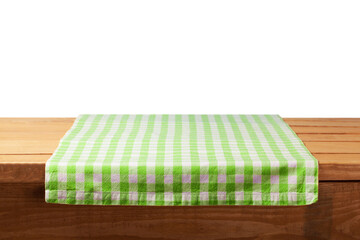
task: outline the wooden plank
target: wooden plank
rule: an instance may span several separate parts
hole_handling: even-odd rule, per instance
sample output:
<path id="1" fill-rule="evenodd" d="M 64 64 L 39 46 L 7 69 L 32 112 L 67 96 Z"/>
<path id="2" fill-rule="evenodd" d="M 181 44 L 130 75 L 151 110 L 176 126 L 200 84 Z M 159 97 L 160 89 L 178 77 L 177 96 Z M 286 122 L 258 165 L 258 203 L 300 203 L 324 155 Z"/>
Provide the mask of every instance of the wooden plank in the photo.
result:
<path id="1" fill-rule="evenodd" d="M 56 140 L 58 141 L 63 137 L 66 132 L 53 132 L 48 131 L 44 132 L 36 132 L 38 133 L 30 132 L 0 132 L 0 141 L 7 140 L 28 140 L 43 141 Z"/>
<path id="2" fill-rule="evenodd" d="M 45 183 L 45 162 L 49 159 L 51 155 L 0 155 L 0 183 Z"/>
<path id="3" fill-rule="evenodd" d="M 283 118 L 284 121 L 296 121 L 300 122 L 311 121 L 325 122 L 329 121 L 342 122 L 360 122 L 360 118 Z"/>
<path id="4" fill-rule="evenodd" d="M 300 139 L 304 142 L 360 142 L 360 134 L 297 134 Z"/>
<path id="5" fill-rule="evenodd" d="M 122 206 L 78 206 L 54 204 L 45 204 L 44 199 L 44 184 L 0 184 L 0 233 L 1 239 L 131 239 L 164 239 L 183 240 L 194 239 L 203 240 L 250 239 L 359 239 L 360 233 L 359 223 L 360 215 L 360 182 L 321 182 L 319 188 L 319 201 L 311 206 L 288 207 L 231 206 L 177 206 L 164 207 Z"/>
<path id="6" fill-rule="evenodd" d="M 0 155 L 0 183 L 43 183 L 44 181 L 45 164 L 50 155 Z M 314 154 L 315 158 L 317 158 L 319 162 L 319 181 L 354 180 L 360 180 L 360 154 Z"/>
<path id="7" fill-rule="evenodd" d="M 360 154 L 314 154 L 314 157 L 318 160 L 319 164 L 319 181 L 341 181 L 360 180 Z"/>
<path id="8" fill-rule="evenodd" d="M 319 133 L 328 134 L 359 134 L 360 132 L 360 128 L 356 127 L 307 127 L 291 126 L 292 129 L 295 133 L 300 134 L 304 133 L 309 134 L 321 134 Z"/>
<path id="9" fill-rule="evenodd" d="M 43 187 L 45 162 L 56 147 L 59 140 L 71 126 L 74 119 L 11 119 L 11 121 L 0 119 L 0 153 L 2 144 L 8 146 L 2 150 L 19 154 L 34 154 L 39 153 L 48 155 L 0 155 L 0 239 L 64 239 L 98 238 L 147 239 L 236 239 L 241 238 L 286 239 L 290 236 L 295 239 L 359 239 L 360 231 L 358 227 L 360 206 L 360 182 L 325 182 L 329 181 L 360 180 L 360 161 L 359 146 L 356 140 L 356 133 L 360 133 L 360 127 L 349 127 L 348 123 L 343 126 L 323 126 L 329 119 L 312 119 L 292 120 L 297 122 L 293 128 L 305 142 L 309 149 L 319 161 L 320 195 L 320 203 L 303 207 L 233 207 L 229 206 L 209 207 L 133 207 L 69 206 L 44 204 Z M 347 133 L 346 136 L 305 136 L 301 133 L 320 134 Z M 308 127 L 309 122 L 317 120 L 323 123 L 315 123 L 323 127 Z M 349 122 L 354 125 L 354 120 L 342 120 L 336 119 L 332 122 Z M 306 121 L 305 126 L 299 121 Z M 323 154 L 330 151 L 335 153 Z"/>
<path id="10" fill-rule="evenodd" d="M 73 123 L 74 122 L 76 118 L 72 117 L 58 118 L 7 118 L 3 117 L 1 118 L 0 119 L 0 123 L 5 122 L 69 122 Z M 360 122 L 360 118 L 283 118 L 284 121 L 297 121 L 301 122 L 308 121 L 328 121 L 349 122 Z"/>
<path id="11" fill-rule="evenodd" d="M 0 163 L 0 184 L 3 183 L 40 183 L 44 184 L 45 180 L 45 163 L 9 163 L 3 164 L 5 163 Z"/>
<path id="12" fill-rule="evenodd" d="M 11 163 L 15 164 L 18 163 L 25 163 L 29 164 L 36 163 L 40 163 L 44 164 L 50 158 L 51 154 L 37 155 L 24 155 L 20 154 L 22 155 L 0 155 L 0 164 Z"/>
<path id="13" fill-rule="evenodd" d="M 321 153 L 338 153 L 336 154 L 345 153 L 360 153 L 360 142 L 304 142 L 305 145 L 312 154 Z"/>
<path id="14" fill-rule="evenodd" d="M 0 132 L 6 133 L 7 132 L 30 132 L 34 133 L 41 132 L 65 132 L 73 125 L 74 119 L 72 118 L 69 119 L 67 118 L 58 119 L 54 118 L 22 118 L 14 119 L 0 118 Z"/>
<path id="15" fill-rule="evenodd" d="M 0 124 L 17 123 L 42 123 L 46 122 L 55 123 L 72 123 L 74 122 L 76 118 L 9 118 L 3 117 L 1 118 L 0 119 Z"/>
<path id="16" fill-rule="evenodd" d="M 358 120 L 345 120 L 319 119 L 287 119 L 285 118 L 284 120 L 288 125 L 293 126 L 309 126 L 313 127 L 315 126 L 332 127 L 336 126 L 349 127 L 360 127 L 360 121 Z"/>
<path id="17" fill-rule="evenodd" d="M 317 154 L 313 154 L 314 157 L 322 164 L 328 164 L 332 163 L 343 164 L 353 164 L 360 163 L 360 154 L 323 154 L 319 153 Z"/>
<path id="18" fill-rule="evenodd" d="M 60 139 L 58 140 L 0 140 L 0 154 L 52 154 L 58 146 Z"/>

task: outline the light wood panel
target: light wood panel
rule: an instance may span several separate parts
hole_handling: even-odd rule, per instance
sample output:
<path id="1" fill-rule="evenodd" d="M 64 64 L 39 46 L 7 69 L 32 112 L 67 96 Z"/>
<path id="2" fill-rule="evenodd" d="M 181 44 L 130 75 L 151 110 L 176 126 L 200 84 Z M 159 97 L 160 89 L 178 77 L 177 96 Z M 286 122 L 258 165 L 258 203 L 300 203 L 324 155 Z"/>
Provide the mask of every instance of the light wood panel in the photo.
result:
<path id="1" fill-rule="evenodd" d="M 38 133 L 39 132 L 66 132 L 72 125 L 74 121 L 74 118 L 59 118 L 61 119 L 53 118 L 1 118 L 0 123 L 0 132 L 2 133 L 13 132 L 17 133 L 24 132 Z"/>
<path id="2" fill-rule="evenodd" d="M 58 145 L 60 140 L 0 140 L 0 154 L 21 154 L 25 155 L 30 154 L 51 154 L 54 152 Z"/>
<path id="3" fill-rule="evenodd" d="M 35 118 L 37 117 L 31 118 L 14 118 L 8 117 L 10 118 L 3 117 L 1 118 L 0 119 L 0 124 L 17 123 L 42 123 L 46 122 L 55 123 L 72 123 L 74 122 L 76 118 Z"/>
<path id="4" fill-rule="evenodd" d="M 360 153 L 360 142 L 304 142 L 305 146 L 309 149 L 310 152 L 314 154 L 317 153 L 336 153 L 338 154 L 343 153 L 341 154 L 348 153 Z"/>
<path id="5" fill-rule="evenodd" d="M 26 164 L 39 163 L 44 164 L 48 160 L 51 155 L 52 154 L 36 155 L 25 155 L 19 154 L 21 155 L 0 155 L 0 164 L 9 163 L 14 163 L 12 164 L 21 163 L 28 163 Z"/>
<path id="6" fill-rule="evenodd" d="M 282 119 L 286 122 L 292 121 L 305 122 L 310 121 L 323 122 L 327 122 L 331 121 L 336 122 L 360 122 L 360 118 L 284 118 Z"/>
<path id="7" fill-rule="evenodd" d="M 300 134 L 302 133 L 317 134 L 321 133 L 326 134 L 360 134 L 360 128 L 358 127 L 313 127 L 307 126 L 309 127 L 297 126 L 291 126 L 292 129 L 295 133 Z"/>
<path id="8" fill-rule="evenodd" d="M 201 240 L 248 239 L 337 239 L 359 239 L 360 235 L 360 182 L 321 182 L 319 188 L 319 201 L 311 206 L 288 207 L 232 206 L 152 207 L 132 206 L 76 206 L 44 203 L 44 184 L 0 184 L 0 239 L 140 239 L 169 239 L 180 240 L 197 239 Z"/>
<path id="9" fill-rule="evenodd" d="M 325 164 L 335 163 L 340 164 L 359 164 L 360 166 L 360 154 L 313 154 L 313 155 L 320 163 Z"/>
<path id="10" fill-rule="evenodd" d="M 0 141 L 19 141 L 17 140 L 25 141 L 23 140 L 32 141 L 58 141 L 63 137 L 66 132 L 54 132 L 48 131 L 33 133 L 35 132 L 1 132 L 0 130 Z"/>
<path id="11" fill-rule="evenodd" d="M 292 118 L 284 118 L 284 121 L 291 126 L 318 126 L 329 127 L 333 126 L 354 127 L 360 127 L 360 120 L 357 118 L 350 119 L 352 118 L 345 119 L 327 118 L 322 119 L 320 118 L 303 118 L 305 119 L 299 118 L 296 119 Z"/>
<path id="12" fill-rule="evenodd" d="M 21 154 L 25 155 L 30 154 L 52 154 L 55 150 L 58 145 L 60 140 L 6 140 L 0 140 L 0 154 Z"/>
<path id="13" fill-rule="evenodd" d="M 360 142 L 360 134 L 297 134 L 300 139 L 304 142 Z"/>

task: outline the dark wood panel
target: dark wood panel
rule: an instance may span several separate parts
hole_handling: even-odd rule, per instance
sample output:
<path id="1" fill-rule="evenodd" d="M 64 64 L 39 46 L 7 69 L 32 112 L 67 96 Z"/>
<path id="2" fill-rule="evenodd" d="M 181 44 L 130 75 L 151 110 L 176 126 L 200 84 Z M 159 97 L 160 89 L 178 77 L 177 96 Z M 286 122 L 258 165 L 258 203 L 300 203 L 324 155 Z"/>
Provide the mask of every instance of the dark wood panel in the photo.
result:
<path id="1" fill-rule="evenodd" d="M 321 182 L 320 187 L 320 193 L 319 202 L 308 206 L 286 207 L 230 206 L 159 207 L 125 206 L 78 206 L 51 204 L 44 203 L 44 191 L 43 184 L 0 184 L 0 239 L 126 239 L 202 239 L 206 240 L 229 239 L 345 239 L 360 239 L 360 182 Z"/>
<path id="2" fill-rule="evenodd" d="M 0 183 L 44 183 L 45 181 L 45 163 L 11 163 L 3 164 L 5 163 L 0 163 Z"/>

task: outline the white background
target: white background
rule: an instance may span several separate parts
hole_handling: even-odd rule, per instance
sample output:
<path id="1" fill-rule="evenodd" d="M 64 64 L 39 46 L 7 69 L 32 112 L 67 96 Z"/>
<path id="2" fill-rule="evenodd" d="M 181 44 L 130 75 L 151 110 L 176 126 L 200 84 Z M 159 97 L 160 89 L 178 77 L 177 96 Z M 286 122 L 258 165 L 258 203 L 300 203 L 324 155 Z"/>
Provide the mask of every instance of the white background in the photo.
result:
<path id="1" fill-rule="evenodd" d="M 111 1 L 43 0 L 6 0 L 0 2 L 0 117 L 74 117 L 81 113 L 237 113 L 245 114 L 256 113 L 275 113 L 285 117 L 360 117 L 360 1 L 326 0 L 277 1 L 179 0 Z"/>

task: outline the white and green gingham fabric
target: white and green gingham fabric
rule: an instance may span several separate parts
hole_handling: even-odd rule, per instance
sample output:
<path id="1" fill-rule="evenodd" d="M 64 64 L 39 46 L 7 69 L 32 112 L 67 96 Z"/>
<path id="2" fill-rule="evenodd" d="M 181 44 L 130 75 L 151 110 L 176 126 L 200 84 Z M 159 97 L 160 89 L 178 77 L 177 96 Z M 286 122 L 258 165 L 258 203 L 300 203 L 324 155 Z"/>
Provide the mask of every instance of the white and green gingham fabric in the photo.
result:
<path id="1" fill-rule="evenodd" d="M 81 115 L 76 120 L 72 128 L 67 132 L 54 154 L 46 163 L 46 173 L 45 194 L 46 202 L 53 203 L 101 205 L 306 205 L 316 202 L 318 197 L 318 163 L 287 124 L 278 115 Z"/>

